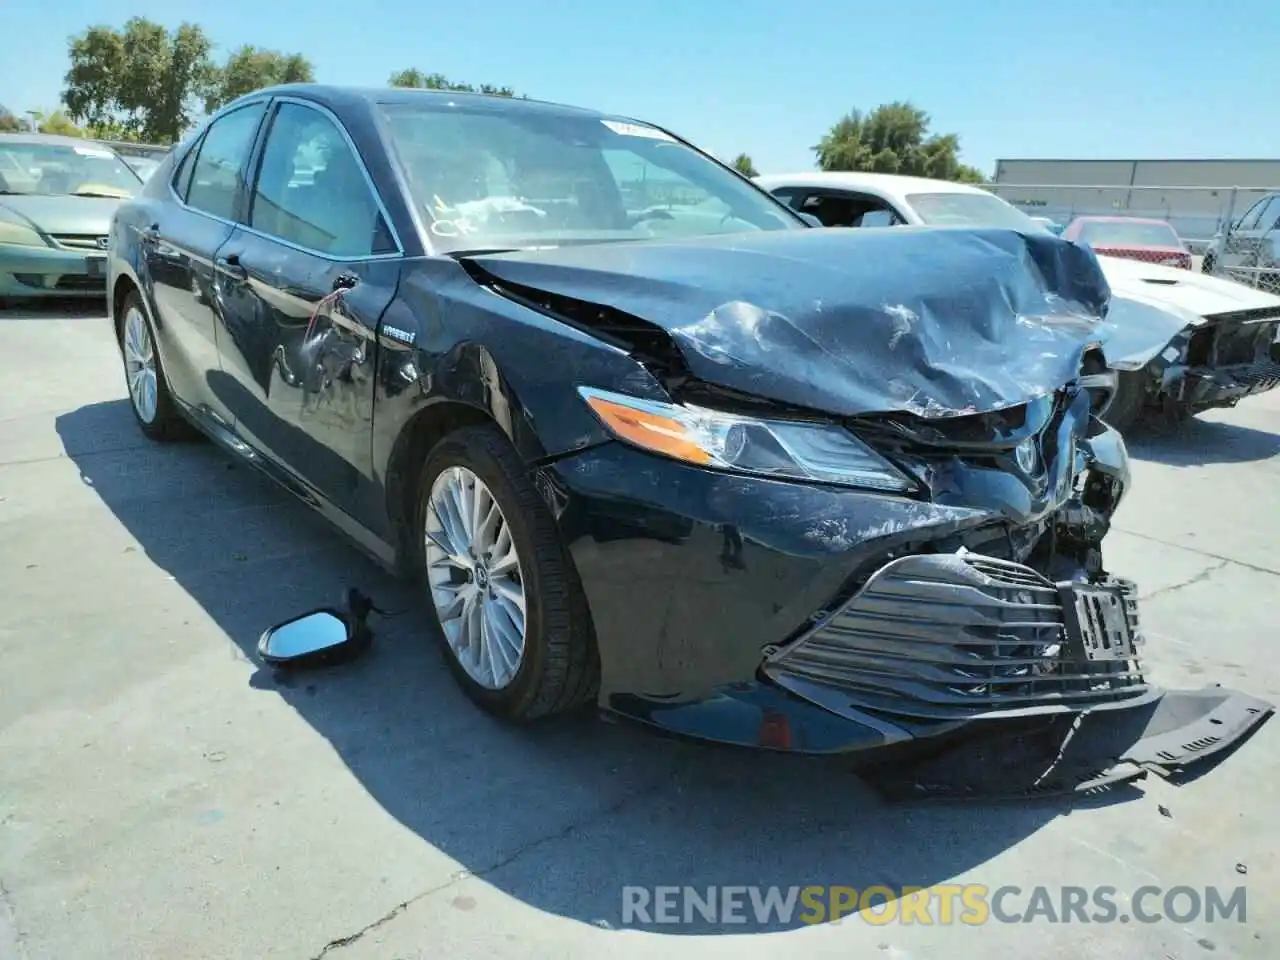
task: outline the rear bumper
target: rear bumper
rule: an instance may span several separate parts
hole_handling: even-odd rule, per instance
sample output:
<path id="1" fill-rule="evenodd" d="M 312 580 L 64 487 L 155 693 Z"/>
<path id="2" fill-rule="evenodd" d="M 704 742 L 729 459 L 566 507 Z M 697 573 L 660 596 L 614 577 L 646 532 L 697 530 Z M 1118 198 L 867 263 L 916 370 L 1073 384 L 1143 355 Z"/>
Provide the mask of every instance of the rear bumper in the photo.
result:
<path id="1" fill-rule="evenodd" d="M 29 297 L 100 297 L 105 295 L 107 278 L 106 253 L 73 252 L 51 248 L 26 247 L 0 244 L 0 297 L 24 298 Z"/>

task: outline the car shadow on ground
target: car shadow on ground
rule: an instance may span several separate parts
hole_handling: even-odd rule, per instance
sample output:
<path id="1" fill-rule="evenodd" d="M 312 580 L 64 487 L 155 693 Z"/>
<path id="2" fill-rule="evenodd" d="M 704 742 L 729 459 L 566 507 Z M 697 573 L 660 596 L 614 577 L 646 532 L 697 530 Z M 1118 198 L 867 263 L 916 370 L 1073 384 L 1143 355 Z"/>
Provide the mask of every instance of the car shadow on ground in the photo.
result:
<path id="1" fill-rule="evenodd" d="M 1221 421 L 1192 418 L 1171 424 L 1158 422 L 1142 422 L 1127 430 L 1125 437 L 1130 453 L 1134 458 L 1174 466 L 1188 466 L 1256 462 L 1266 460 L 1280 453 L 1280 434 L 1245 426 Z"/>
<path id="2" fill-rule="evenodd" d="M 389 577 L 331 530 L 319 517 L 211 443 L 151 445 L 141 439 L 121 450 L 124 425 L 133 423 L 126 400 L 89 405 L 56 419 L 64 448 L 103 503 L 160 566 L 201 606 L 253 664 L 258 637 L 267 626 L 339 600 L 354 585 L 399 617 L 374 618 L 375 648 L 359 661 L 327 670 L 285 675 L 260 666 L 250 682 L 263 696 L 280 697 L 325 738 L 373 799 L 405 827 L 506 894 L 543 911 L 601 926 L 621 922 L 623 886 L 777 885 L 930 886 L 971 871 L 1072 808 L 1060 799 L 1011 804 L 887 804 L 849 773 L 848 764 L 686 743 L 585 714 L 520 730 L 491 720 L 463 698 L 415 611 L 411 588 Z M 704 921 L 695 913 L 693 921 L 660 930 L 680 934 L 765 932 L 800 925 L 800 917 L 755 925 Z M 1138 792 L 1126 787 L 1078 806 L 1127 800 Z"/>

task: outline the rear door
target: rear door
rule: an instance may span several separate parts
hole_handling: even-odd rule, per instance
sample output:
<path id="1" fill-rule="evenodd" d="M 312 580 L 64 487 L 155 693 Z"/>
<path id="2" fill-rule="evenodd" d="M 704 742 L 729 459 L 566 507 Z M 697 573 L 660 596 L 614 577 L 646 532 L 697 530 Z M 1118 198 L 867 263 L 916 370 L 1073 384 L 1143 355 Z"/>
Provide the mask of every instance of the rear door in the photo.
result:
<path id="1" fill-rule="evenodd" d="M 218 306 L 215 260 L 218 249 L 231 236 L 237 216 L 247 198 L 246 173 L 254 141 L 266 107 L 265 100 L 243 106 L 218 118 L 188 151 L 174 172 L 168 202 L 154 206 L 154 221 L 144 226 L 142 246 L 146 272 L 150 279 L 166 373 L 178 397 L 226 422 L 230 415 L 211 390 L 208 373 L 219 369 L 216 314 Z"/>
<path id="2" fill-rule="evenodd" d="M 377 325 L 396 292 L 403 253 L 379 197 L 354 144 L 334 114 L 303 99 L 279 98 L 272 107 L 244 222 L 218 251 L 218 269 L 224 277 L 219 338 L 223 370 L 216 392 L 235 415 L 237 432 L 248 443 L 340 509 L 368 525 L 380 503 L 372 490 L 371 447 Z"/>

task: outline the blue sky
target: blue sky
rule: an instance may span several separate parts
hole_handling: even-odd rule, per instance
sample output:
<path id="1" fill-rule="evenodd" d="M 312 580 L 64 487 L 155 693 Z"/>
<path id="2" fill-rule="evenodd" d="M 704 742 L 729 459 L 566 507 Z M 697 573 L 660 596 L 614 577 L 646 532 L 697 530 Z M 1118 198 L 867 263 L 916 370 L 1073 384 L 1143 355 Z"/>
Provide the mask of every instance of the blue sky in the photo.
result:
<path id="1" fill-rule="evenodd" d="M 1259 0 L 1207 4 L 1201 0 L 1085 0 L 1043 4 L 994 0 L 959 3 L 916 0 L 863 4 L 824 0 L 635 0 L 486 0 L 474 3 L 438 3 L 419 0 L 202 0 L 134 0 L 126 6 L 81 0 L 0 0 L 0 37 L 21 39 L 21 53 L 0 58 L 0 101 L 15 112 L 56 106 L 67 61 L 66 38 L 94 23 L 118 25 L 135 13 L 173 27 L 185 19 L 203 25 L 222 53 L 242 43 L 306 54 L 323 82 L 380 86 L 394 69 L 413 66 L 461 80 L 509 85 L 534 97 L 627 114 L 663 124 L 724 158 L 746 150 L 764 173 L 812 168 L 812 144 L 848 109 L 908 98 L 931 114 L 935 130 L 960 134 L 964 159 L 990 173 L 1000 157 L 1280 157 L 1275 108 L 1280 99 L 1280 71 L 1275 70 L 1280 4 Z"/>

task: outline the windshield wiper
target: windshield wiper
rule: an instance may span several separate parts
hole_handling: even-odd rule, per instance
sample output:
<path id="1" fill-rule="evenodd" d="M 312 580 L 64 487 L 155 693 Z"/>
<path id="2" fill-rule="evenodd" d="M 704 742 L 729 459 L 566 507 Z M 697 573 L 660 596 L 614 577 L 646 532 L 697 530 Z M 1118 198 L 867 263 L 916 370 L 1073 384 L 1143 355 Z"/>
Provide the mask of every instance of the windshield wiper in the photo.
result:
<path id="1" fill-rule="evenodd" d="M 78 191 L 68 195 L 73 196 L 91 198 L 97 198 L 116 199 L 123 200 L 129 198 L 113 193 L 108 193 L 89 191 Z"/>
<path id="2" fill-rule="evenodd" d="M 457 259 L 469 257 L 500 254 L 510 252 L 517 252 L 521 248 L 510 247 L 506 248 L 496 247 L 491 248 L 477 248 L 447 251 L 446 255 Z"/>

